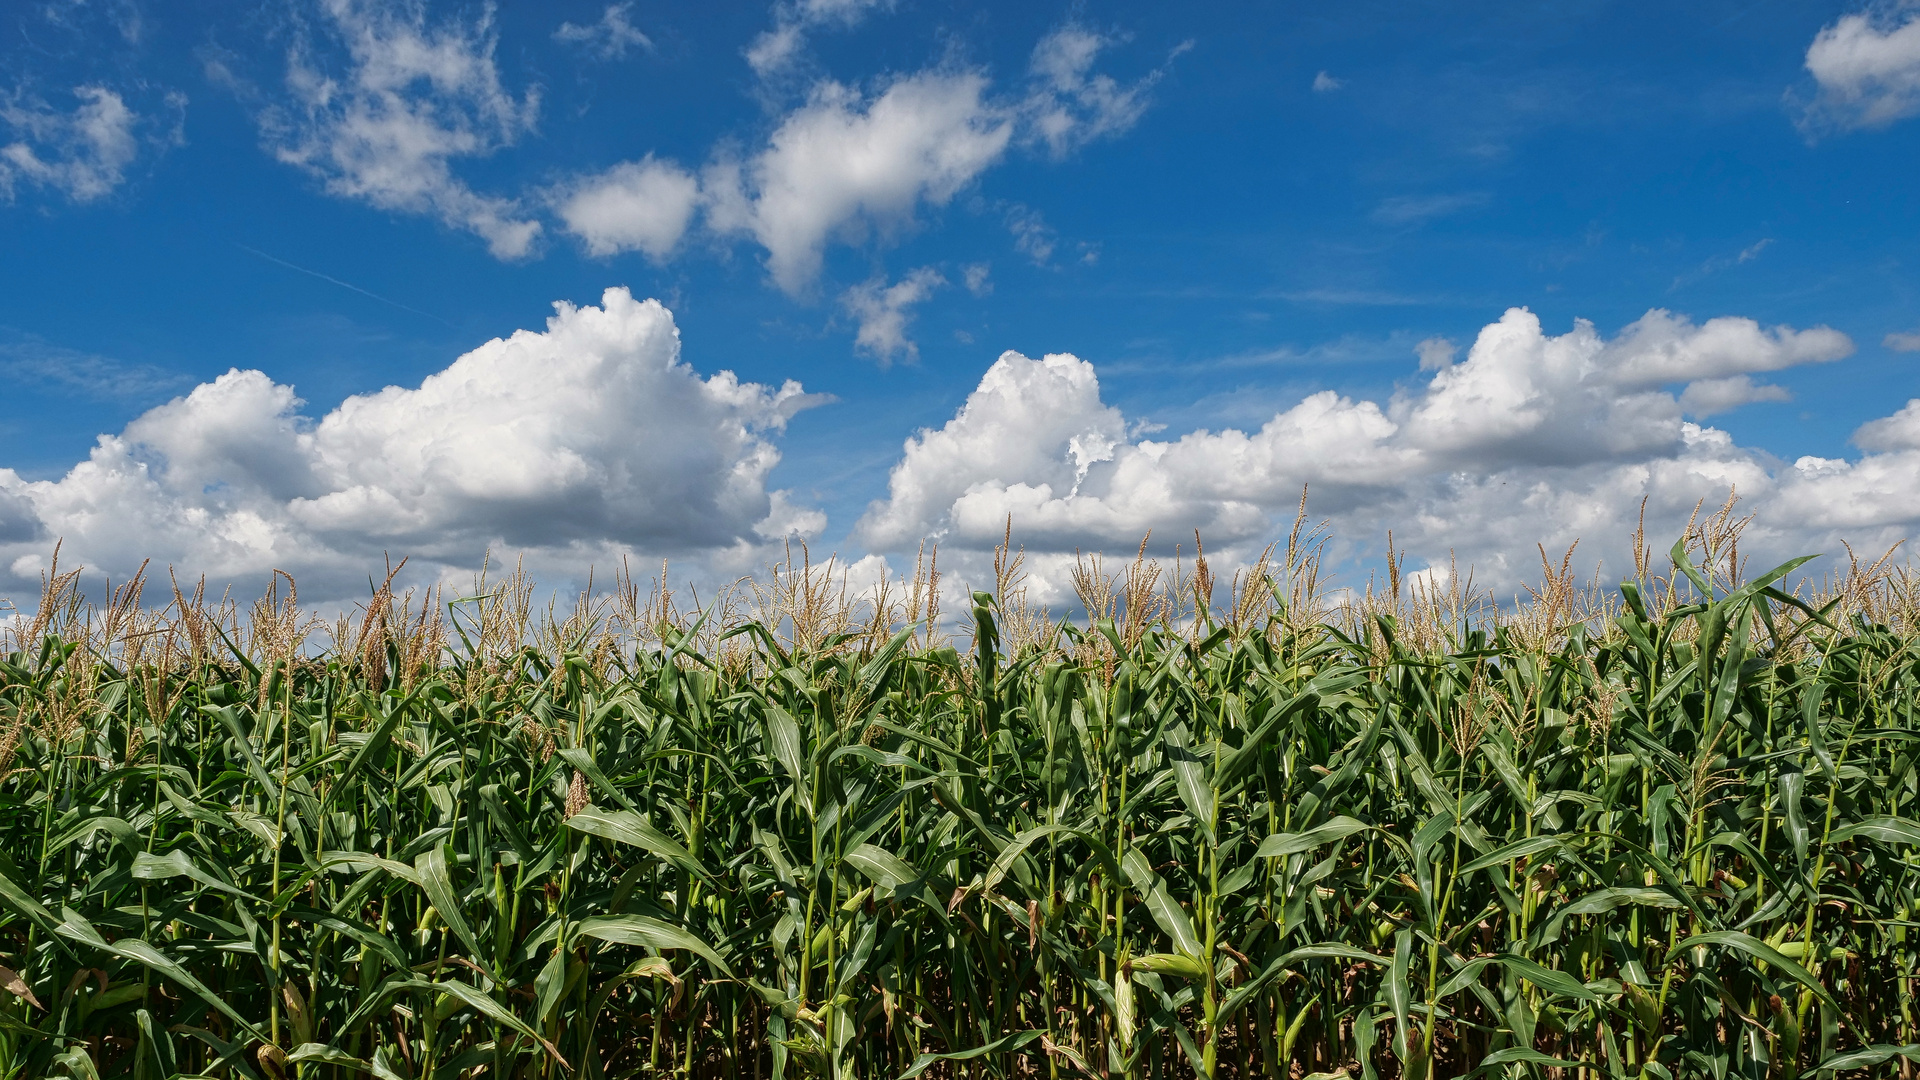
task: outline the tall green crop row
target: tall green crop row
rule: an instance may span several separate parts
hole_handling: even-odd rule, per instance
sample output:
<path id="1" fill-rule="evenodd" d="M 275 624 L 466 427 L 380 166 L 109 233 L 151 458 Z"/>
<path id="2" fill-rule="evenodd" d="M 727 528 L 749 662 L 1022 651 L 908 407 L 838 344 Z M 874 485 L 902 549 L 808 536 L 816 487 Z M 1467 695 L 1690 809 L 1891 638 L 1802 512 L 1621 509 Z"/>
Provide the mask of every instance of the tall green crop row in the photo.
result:
<path id="1" fill-rule="evenodd" d="M 1920 1039 L 1913 1003 L 1920 855 L 1920 657 L 1914 637 L 1860 619 L 1839 626 L 1771 588 L 1781 574 L 1690 605 L 1650 611 L 1632 585 L 1613 626 L 1573 628 L 1550 647 L 1499 630 L 1465 630 L 1447 653 L 1407 649 L 1387 616 L 1359 629 L 1069 626 L 1063 648 L 1004 654 L 991 596 L 977 594 L 970 649 L 916 647 L 910 627 L 880 647 L 790 650 L 764 625 L 741 625 L 725 663 L 669 632 L 665 648 L 616 657 L 586 646 L 475 657 L 460 649 L 426 670 L 389 640 L 385 655 L 119 663 L 52 635 L 0 664 L 0 979 L 0 1077 L 570 1077 L 660 1076 L 1779 1077 L 1909 1074 Z"/>

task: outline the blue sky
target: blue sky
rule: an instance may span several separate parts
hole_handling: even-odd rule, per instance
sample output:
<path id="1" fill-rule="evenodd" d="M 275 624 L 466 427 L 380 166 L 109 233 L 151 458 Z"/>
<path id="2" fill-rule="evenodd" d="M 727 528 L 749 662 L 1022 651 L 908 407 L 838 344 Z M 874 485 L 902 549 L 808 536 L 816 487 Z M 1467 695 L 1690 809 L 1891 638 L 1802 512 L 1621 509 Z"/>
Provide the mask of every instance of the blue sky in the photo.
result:
<path id="1" fill-rule="evenodd" d="M 942 538 L 960 566 L 1008 514 L 1041 555 L 1202 529 L 1243 554 L 1272 539 L 1307 481 L 1361 560 L 1390 525 L 1430 564 L 1464 550 L 1494 579 L 1575 538 L 1611 564 L 1643 496 L 1666 528 L 1735 482 L 1778 549 L 1904 537 L 1920 514 L 1903 405 L 1915 395 L 1916 265 L 1920 8 L 1789 3 L 1614 4 L 1034 5 L 816 0 L 754 5 L 380 3 L 352 0 L 245 5 L 50 0 L 8 7 L 0 40 L 0 498 L 0 591 L 26 588 L 60 536 L 69 555 L 121 574 L 138 555 L 240 578 L 285 564 L 330 581 L 399 544 L 449 568 L 518 546 L 552 566 L 667 554 L 719 572 L 754 563 L 789 531 L 850 556 L 910 554 L 916 534 Z M 658 412 L 674 394 L 648 382 L 586 419 L 495 386 L 502 407 L 442 394 L 433 414 L 519 432 L 520 408 L 569 430 L 530 443 L 613 483 L 604 513 L 568 523 L 537 499 L 490 496 L 484 474 L 431 473 L 474 499 L 424 512 L 340 447 L 315 435 L 344 399 L 424 381 L 487 340 L 544 328 L 556 301 L 596 307 L 615 285 L 669 308 L 690 372 L 832 396 L 716 407 L 706 426 Z M 1380 416 L 1364 463 L 1336 423 L 1250 459 L 1234 444 L 1188 440 L 1185 466 L 1157 449 L 1194 432 L 1255 431 L 1320 393 Z M 661 504 L 752 459 L 739 503 L 683 530 Z M 698 443 L 696 466 L 609 449 L 628 422 Z M 352 490 L 412 524 L 317 518 L 295 505 Z M 1005 349 L 1037 360 L 1011 393 L 1034 412 L 1000 411 L 983 380 Z M 244 399 L 164 411 L 230 369 L 264 373 Z M 1504 360 L 1482 332 L 1519 306 L 1538 317 Z M 1461 434 L 1466 416 L 1535 415 L 1530 433 Z M 92 453 L 97 472 L 140 471 L 142 493 L 71 472 Z M 1576 318 L 1594 324 L 1584 358 L 1556 360 L 1539 348 L 1573 349 Z M 524 380 L 561 353 L 535 352 L 497 376 Z M 393 405 L 390 431 L 414 431 L 420 398 Z M 282 454 L 317 456 L 286 475 L 255 473 Z M 1521 513 L 1499 486 L 1540 493 Z"/>

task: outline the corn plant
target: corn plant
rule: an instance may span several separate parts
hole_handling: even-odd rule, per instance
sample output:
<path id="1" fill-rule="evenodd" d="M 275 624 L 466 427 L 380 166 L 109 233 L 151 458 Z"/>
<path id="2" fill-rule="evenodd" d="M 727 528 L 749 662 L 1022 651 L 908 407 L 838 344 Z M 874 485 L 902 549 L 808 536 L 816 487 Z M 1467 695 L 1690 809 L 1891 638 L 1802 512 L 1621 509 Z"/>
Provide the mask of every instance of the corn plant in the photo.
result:
<path id="1" fill-rule="evenodd" d="M 1389 610 L 1331 625 L 1293 617 L 1285 584 L 1262 583 L 1265 619 L 1108 611 L 1001 643 L 1001 600 L 977 592 L 964 651 L 916 626 L 797 635 L 767 621 L 667 626 L 645 647 L 613 649 L 586 619 L 556 625 L 538 647 L 470 634 L 456 601 L 443 655 L 384 631 L 321 655 L 269 633 L 251 648 L 217 619 L 195 624 L 195 646 L 161 654 L 105 650 L 57 619 L 20 638 L 0 674 L 0 1077 L 697 1077 L 1807 1077 L 1909 1075 L 1920 1045 L 1913 1000 L 1920 907 L 1920 637 L 1781 590 L 1797 562 L 1731 588 L 1675 547 L 1676 588 L 1629 583 L 1608 618 L 1565 622 L 1551 635 L 1460 623 L 1443 649 L 1407 640 Z M 368 627 L 406 608 L 388 593 L 368 607 Z"/>

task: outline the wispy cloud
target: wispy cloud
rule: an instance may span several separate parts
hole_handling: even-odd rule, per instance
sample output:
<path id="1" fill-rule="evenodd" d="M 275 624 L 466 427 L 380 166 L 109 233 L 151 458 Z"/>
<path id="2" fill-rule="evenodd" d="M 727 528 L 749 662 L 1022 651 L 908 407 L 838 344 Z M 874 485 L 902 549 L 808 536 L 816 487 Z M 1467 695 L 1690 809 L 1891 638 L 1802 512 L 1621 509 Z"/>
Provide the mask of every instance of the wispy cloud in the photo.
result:
<path id="1" fill-rule="evenodd" d="M 125 181 L 127 172 L 146 145 L 169 146 L 179 141 L 178 129 L 187 103 L 184 95 L 167 91 L 157 108 L 158 115 L 141 115 L 128 105 L 121 93 L 99 84 L 73 87 L 75 106 L 67 110 L 19 90 L 0 96 L 0 132 L 11 136 L 11 142 L 0 137 L 0 201 L 11 201 L 20 186 L 31 185 L 58 192 L 74 203 L 87 203 L 108 196 Z"/>
<path id="2" fill-rule="evenodd" d="M 325 7 L 326 18 L 302 26 L 287 54 L 286 94 L 268 100 L 257 118 L 265 142 L 276 158 L 320 178 L 329 194 L 392 211 L 427 215 L 483 238 L 494 255 L 506 260 L 530 256 L 543 228 L 515 199 L 478 193 L 454 172 L 455 162 L 492 155 L 535 129 L 541 100 L 537 86 L 516 95 L 506 87 L 496 59 L 497 33 L 490 8 L 471 18 L 430 19 L 424 4 L 367 5 L 335 2 Z M 213 77 L 238 87 L 240 83 L 220 59 L 209 64 Z"/>
<path id="3" fill-rule="evenodd" d="M 1430 370 L 1426 361 L 1439 345 L 1452 349 L 1452 343 L 1436 337 L 1417 340 L 1408 331 L 1395 331 L 1382 335 L 1350 333 L 1331 339 L 1304 345 L 1284 343 L 1212 355 L 1172 355 L 1169 342 L 1145 342 L 1151 353 L 1098 364 L 1101 373 L 1131 376 L 1176 374 L 1190 377 L 1202 372 L 1237 372 L 1342 368 L 1360 365 L 1403 362 L 1410 353 L 1422 357 L 1422 370 Z"/>
<path id="4" fill-rule="evenodd" d="M 1669 288 L 1670 292 L 1686 287 L 1730 268 L 1752 262 L 1774 243 L 1773 238 L 1763 238 L 1732 254 L 1716 255 L 1705 260 L 1695 269 L 1676 276 Z"/>
<path id="5" fill-rule="evenodd" d="M 775 25 L 757 36 L 745 51 L 745 56 L 755 73 L 763 78 L 773 77 L 789 70 L 802 58 L 809 33 L 818 28 L 835 25 L 845 28 L 855 27 L 874 9 L 892 7 L 891 0 L 788 0 L 775 6 Z"/>
<path id="6" fill-rule="evenodd" d="M 599 21 L 586 25 L 564 22 L 552 35 L 554 40 L 583 47 L 593 55 L 603 60 L 616 60 L 624 58 L 629 48 L 637 46 L 643 49 L 651 49 L 654 45 L 649 37 L 632 24 L 628 16 L 632 7 L 632 3 L 617 3 L 607 7 Z"/>
<path id="7" fill-rule="evenodd" d="M 1476 208 L 1487 204 L 1491 200 L 1487 192 L 1466 192 L 1449 194 L 1396 196 L 1385 199 L 1375 208 L 1370 216 L 1375 222 L 1394 226 L 1414 224 Z"/>
<path id="8" fill-rule="evenodd" d="M 1310 304 L 1395 307 L 1445 305 L 1455 303 L 1454 299 L 1433 295 L 1399 293 L 1385 290 L 1326 288 L 1309 289 L 1278 292 L 1272 295 L 1289 302 Z"/>
<path id="9" fill-rule="evenodd" d="M 134 364 L 54 344 L 36 335 L 0 327 L 0 375 L 10 382 L 35 384 L 62 394 L 97 400 L 122 400 L 151 398 L 177 391 L 192 383 L 188 376 L 146 364 Z"/>
<path id="10" fill-rule="evenodd" d="M 1311 87 L 1315 93 L 1328 93 L 1342 88 L 1344 81 L 1331 75 L 1323 70 L 1317 73 L 1312 82 Z"/>

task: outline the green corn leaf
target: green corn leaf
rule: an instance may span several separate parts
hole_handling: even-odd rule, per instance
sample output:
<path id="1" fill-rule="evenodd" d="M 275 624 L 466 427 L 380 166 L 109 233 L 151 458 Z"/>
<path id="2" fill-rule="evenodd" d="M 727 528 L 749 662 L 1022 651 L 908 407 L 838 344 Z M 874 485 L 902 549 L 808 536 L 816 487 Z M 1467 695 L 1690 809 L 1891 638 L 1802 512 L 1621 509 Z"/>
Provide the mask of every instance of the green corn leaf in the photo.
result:
<path id="1" fill-rule="evenodd" d="M 539 1043 L 562 1068 L 571 1068 L 556 1046 L 479 989 L 458 980 L 447 980 L 438 982 L 412 981 L 401 985 L 407 988 L 417 988 L 446 994 L 487 1017 L 512 1029 Z"/>
<path id="2" fill-rule="evenodd" d="M 1527 958 L 1515 956 L 1492 957 L 1493 962 L 1504 966 L 1546 992 L 1587 1001 L 1598 1001 L 1598 996 L 1590 988 L 1569 973 L 1544 967 Z"/>
<path id="3" fill-rule="evenodd" d="M 1670 963 L 1683 958 L 1691 948 L 1704 945 L 1717 945 L 1734 949 L 1765 962 L 1791 979 L 1805 987 L 1830 1008 L 1838 1010 L 1838 1004 L 1814 976 L 1796 962 L 1760 940 L 1740 931 L 1713 931 L 1688 937 L 1676 943 L 1671 953 Z"/>
<path id="4" fill-rule="evenodd" d="M 1046 1034 L 1045 1029 L 1031 1029 L 1002 1037 L 980 1046 L 960 1051 L 945 1053 L 921 1053 L 914 1060 L 908 1069 L 900 1075 L 899 1080 L 912 1080 L 940 1061 L 964 1061 L 1017 1050 L 1037 1040 Z"/>
<path id="5" fill-rule="evenodd" d="M 1152 918 L 1172 940 L 1176 951 L 1197 959 L 1201 956 L 1202 946 L 1187 912 L 1174 901 L 1164 884 L 1154 872 L 1138 848 L 1130 848 L 1122 862 L 1131 884 L 1141 896 Z"/>
<path id="6" fill-rule="evenodd" d="M 1884 843 L 1896 845 L 1920 846 L 1920 824 L 1910 819 L 1895 816 L 1881 815 L 1867 818 L 1835 828 L 1830 835 L 1830 841 L 1841 842 L 1858 836 Z"/>
<path id="7" fill-rule="evenodd" d="M 566 820 L 566 826 L 574 830 L 643 849 L 670 863 L 677 868 L 701 878 L 712 881 L 713 875 L 692 856 L 683 845 L 657 830 L 638 814 L 630 810 L 610 811 L 602 810 L 590 804 Z"/>
<path id="8" fill-rule="evenodd" d="M 862 844 L 847 853 L 843 860 L 877 883 L 895 889 L 905 886 L 920 879 L 921 875 L 912 867 L 892 853 L 871 844 Z"/>
<path id="9" fill-rule="evenodd" d="M 787 772 L 793 786 L 796 802 L 802 809 L 811 812 L 812 804 L 808 789 L 808 777 L 805 767 L 799 726 L 792 716 L 771 701 L 766 704 L 765 728 L 768 747 L 774 757 Z"/>
<path id="10" fill-rule="evenodd" d="M 1205 770 L 1196 751 L 1188 745 L 1188 733 L 1184 725 L 1177 724 L 1169 728 L 1163 737 L 1176 789 L 1194 823 L 1209 844 L 1218 843 L 1213 831 L 1213 794 L 1209 788 Z"/>
<path id="11" fill-rule="evenodd" d="M 1460 868 L 1460 873 L 1464 875 L 1524 858 L 1531 859 L 1535 856 L 1549 852 L 1557 852 L 1566 849 L 1569 838 L 1561 835 L 1541 835 L 1512 842 L 1468 863 Z"/>
<path id="12" fill-rule="evenodd" d="M 1896 1046 L 1887 1044 L 1880 1044 L 1833 1055 L 1822 1060 L 1817 1067 L 1817 1076 L 1832 1076 L 1841 1071 L 1866 1068 L 1882 1064 L 1898 1056 L 1910 1060 L 1920 1060 L 1920 1043 Z"/>
<path id="13" fill-rule="evenodd" d="M 142 852 L 136 854 L 131 873 L 136 880 L 163 880 L 176 877 L 186 877 L 210 888 L 257 903 L 266 902 L 219 879 L 201 868 L 183 851 L 175 850 L 161 857 Z"/>
<path id="14" fill-rule="evenodd" d="M 141 964 L 196 995 L 237 1024 L 256 1040 L 267 1041 L 267 1037 L 244 1016 L 174 960 L 166 956 L 145 941 L 137 938 L 121 938 L 109 943 L 81 914 L 64 908 L 61 922 L 53 929 L 62 937 Z"/>
<path id="15" fill-rule="evenodd" d="M 371 1074 L 377 1073 L 372 1062 L 351 1055 L 330 1045 L 314 1042 L 298 1045 L 288 1056 L 288 1062 L 294 1064 L 310 1062 L 340 1066 Z"/>
<path id="16" fill-rule="evenodd" d="M 692 952 L 714 966 L 723 976 L 732 977 L 732 969 L 711 947 L 687 930 L 649 917 L 633 915 L 595 917 L 584 920 L 576 927 L 579 935 L 613 943 Z"/>
<path id="17" fill-rule="evenodd" d="M 1255 852 L 1255 858 L 1269 858 L 1284 857 L 1310 851 L 1370 828 L 1367 824 L 1351 817 L 1339 816 L 1316 828 L 1299 833 L 1274 834 L 1264 839 Z"/>
<path id="18" fill-rule="evenodd" d="M 1557 907 L 1537 932 L 1538 942 L 1545 943 L 1555 941 L 1567 920 L 1578 915 L 1598 914 L 1629 905 L 1674 908 L 1686 906 L 1664 890 L 1648 887 L 1612 887 L 1593 891 L 1572 902 Z"/>
<path id="19" fill-rule="evenodd" d="M 435 844 L 415 858 L 415 867 L 420 885 L 447 925 L 469 951 L 468 958 L 492 977 L 490 967 L 484 958 L 488 955 L 464 913 L 464 906 L 455 892 L 450 876 L 445 847 Z"/>

